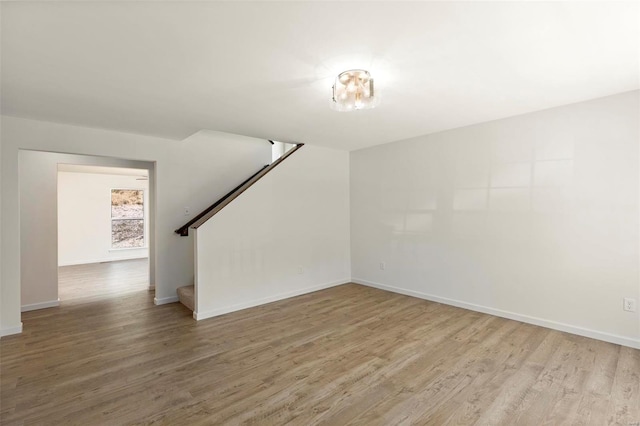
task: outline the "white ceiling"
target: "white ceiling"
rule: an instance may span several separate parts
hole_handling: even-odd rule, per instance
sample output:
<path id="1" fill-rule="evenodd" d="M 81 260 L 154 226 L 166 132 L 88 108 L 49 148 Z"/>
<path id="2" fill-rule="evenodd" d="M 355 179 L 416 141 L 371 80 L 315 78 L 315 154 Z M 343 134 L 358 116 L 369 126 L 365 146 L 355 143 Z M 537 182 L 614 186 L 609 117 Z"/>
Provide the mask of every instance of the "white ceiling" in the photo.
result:
<path id="1" fill-rule="evenodd" d="M 269 139 L 308 143 L 350 150 L 631 90 L 638 89 L 639 5 L 635 2 L 353 2 L 99 2 L 3 2 L 2 7 L 2 110 L 5 114 L 182 139 L 203 128 Z M 382 95 L 381 105 L 375 109 L 342 114 L 329 109 L 331 82 L 338 72 L 358 66 L 370 70 Z"/>

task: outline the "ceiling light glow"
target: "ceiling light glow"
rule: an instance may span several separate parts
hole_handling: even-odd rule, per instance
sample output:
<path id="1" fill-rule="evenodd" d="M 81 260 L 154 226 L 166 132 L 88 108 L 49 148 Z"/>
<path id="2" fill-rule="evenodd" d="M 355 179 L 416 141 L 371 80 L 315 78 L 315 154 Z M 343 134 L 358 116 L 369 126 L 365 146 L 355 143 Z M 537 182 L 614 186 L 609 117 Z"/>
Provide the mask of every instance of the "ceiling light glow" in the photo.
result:
<path id="1" fill-rule="evenodd" d="M 375 96 L 373 79 L 368 71 L 360 69 L 352 69 L 339 74 L 335 80 L 333 87 L 332 108 L 338 111 L 349 111 L 374 108 L 377 104 L 378 97 Z"/>

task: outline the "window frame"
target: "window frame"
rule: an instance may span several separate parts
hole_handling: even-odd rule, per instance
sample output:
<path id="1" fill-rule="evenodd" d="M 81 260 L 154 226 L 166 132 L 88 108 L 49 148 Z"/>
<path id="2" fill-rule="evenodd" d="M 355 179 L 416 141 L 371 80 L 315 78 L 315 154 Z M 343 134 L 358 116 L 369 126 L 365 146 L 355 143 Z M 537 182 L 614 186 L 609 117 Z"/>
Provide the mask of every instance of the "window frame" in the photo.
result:
<path id="1" fill-rule="evenodd" d="M 134 187 L 111 187 L 109 191 L 109 200 L 110 222 L 110 245 L 109 251 L 134 250 L 147 249 L 146 215 L 146 199 L 145 195 L 146 191 L 144 188 Z M 139 218 L 119 219 L 113 218 L 113 209 L 112 198 L 114 190 L 138 191 L 142 191 L 142 216 Z M 143 242 L 141 246 L 137 247 L 113 247 L 113 224 L 114 220 L 122 221 L 125 220 L 142 220 L 142 234 Z"/>

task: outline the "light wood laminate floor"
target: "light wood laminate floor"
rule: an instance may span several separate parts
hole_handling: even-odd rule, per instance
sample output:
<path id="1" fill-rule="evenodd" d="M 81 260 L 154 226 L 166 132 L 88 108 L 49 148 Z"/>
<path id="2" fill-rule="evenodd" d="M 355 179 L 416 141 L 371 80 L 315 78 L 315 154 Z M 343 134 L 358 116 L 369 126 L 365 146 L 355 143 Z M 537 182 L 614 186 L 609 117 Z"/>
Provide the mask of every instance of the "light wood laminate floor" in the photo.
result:
<path id="1" fill-rule="evenodd" d="M 64 266 L 58 268 L 58 289 L 59 297 L 62 303 L 68 302 L 79 303 L 77 302 L 96 301 L 102 299 L 116 297 L 125 293 L 145 291 L 149 289 L 149 263 L 147 258 L 142 259 Z"/>
<path id="2" fill-rule="evenodd" d="M 179 304 L 153 306 L 150 292 L 131 293 L 122 297 L 24 313 L 24 334 L 1 339 L 1 423 L 58 425 L 183 424 L 338 425 L 455 424 L 502 425 L 615 424 L 628 426 L 640 423 L 640 351 L 632 349 L 362 286 L 349 284 L 195 323 L 189 311 Z"/>

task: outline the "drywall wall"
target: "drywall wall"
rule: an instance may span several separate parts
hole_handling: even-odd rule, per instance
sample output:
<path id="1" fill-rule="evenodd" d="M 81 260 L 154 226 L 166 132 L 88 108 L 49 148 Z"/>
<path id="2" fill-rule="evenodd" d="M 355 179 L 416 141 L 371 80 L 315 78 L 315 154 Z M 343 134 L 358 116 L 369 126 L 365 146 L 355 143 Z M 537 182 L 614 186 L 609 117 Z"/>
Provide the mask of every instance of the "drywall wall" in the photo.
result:
<path id="1" fill-rule="evenodd" d="M 58 304 L 57 270 L 58 264 L 58 247 L 57 184 L 58 164 L 69 164 L 101 165 L 152 170 L 153 163 L 112 159 L 99 157 L 21 150 L 19 154 L 20 234 L 20 244 L 21 310 L 26 311 L 54 306 Z"/>
<path id="2" fill-rule="evenodd" d="M 197 230 L 197 285 L 195 318 L 201 319 L 348 282 L 350 278 L 349 239 L 349 156 L 347 152 L 306 145 L 292 155 L 222 210 Z"/>
<path id="3" fill-rule="evenodd" d="M 179 237 L 173 231 L 193 216 L 184 216 L 184 207 L 189 207 L 192 215 L 202 209 L 270 161 L 271 145 L 263 140 L 209 131 L 201 131 L 182 141 L 177 141 L 120 132 L 66 125 L 12 117 L 2 116 L 2 155 L 2 258 L 0 335 L 20 332 L 20 291 L 21 285 L 20 256 L 20 188 L 18 167 L 19 151 L 33 150 L 135 160 L 154 163 L 154 169 L 150 176 L 150 191 L 156 195 L 152 202 L 156 215 L 149 220 L 153 231 L 151 237 L 150 260 L 156 293 L 156 303 L 166 303 L 176 300 L 175 288 L 193 282 L 193 243 L 190 237 Z M 57 240 L 49 237 L 41 243 L 46 245 L 45 253 L 57 253 Z M 35 282 L 51 282 L 54 268 L 48 268 Z M 57 259 L 45 261 L 48 266 L 57 266 Z M 53 230 L 57 221 L 55 210 L 47 218 L 54 218 Z"/>
<path id="4" fill-rule="evenodd" d="M 47 159 L 39 156 L 31 156 L 29 152 L 22 152 L 18 161 L 19 165 L 21 188 L 19 199 L 19 210 L 26 213 L 19 219 L 21 241 L 17 248 L 28 256 L 22 255 L 17 259 L 20 265 L 20 276 L 27 284 L 21 287 L 21 308 L 28 310 L 39 307 L 55 306 L 58 302 L 57 279 L 57 260 L 55 252 L 47 254 L 45 242 L 55 243 L 57 237 L 56 222 L 52 220 L 47 220 L 52 212 L 55 219 L 56 193 L 56 183 L 55 174 L 46 178 L 46 168 Z M 44 281 L 39 280 L 44 277 Z"/>
<path id="5" fill-rule="evenodd" d="M 3 193 L 2 176 L 2 151 L 1 147 L 2 141 L 1 134 L 2 136 L 2 120 L 0 115 L 0 336 L 2 336 L 5 330 L 2 325 L 2 318 L 4 318 L 2 301 L 5 296 L 5 292 L 3 284 L 3 276 L 4 278 L 2 262 L 3 254 L 2 250 L 3 250 L 1 242 L 4 240 L 2 228 L 1 224 L 3 223 L 2 216 Z M 23 323 L 19 322 L 12 327 L 7 327 L 6 332 L 9 334 L 17 333 L 21 331 Z M 1 87 L 0 89 L 0 95 L 1 93 Z M 6 293 L 10 295 L 10 292 Z"/>
<path id="6" fill-rule="evenodd" d="M 639 175 L 638 91 L 622 94 L 352 152 L 351 157 L 351 211 L 352 277 L 357 282 L 637 347 L 640 343 L 640 322 L 638 314 L 622 310 L 623 296 L 640 300 L 639 280 L 638 209 Z"/>
<path id="7" fill-rule="evenodd" d="M 138 176 L 116 175 L 97 173 L 66 172 L 58 171 L 58 266 L 122 260 L 148 257 L 149 215 L 149 203 L 148 180 L 140 180 Z M 144 219 L 146 239 L 142 248 L 113 249 L 111 238 L 111 189 L 135 189 L 142 190 L 144 195 Z"/>

